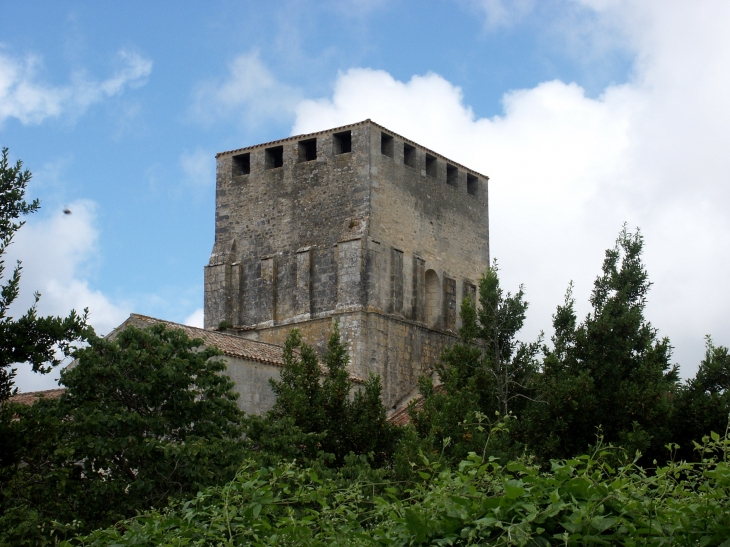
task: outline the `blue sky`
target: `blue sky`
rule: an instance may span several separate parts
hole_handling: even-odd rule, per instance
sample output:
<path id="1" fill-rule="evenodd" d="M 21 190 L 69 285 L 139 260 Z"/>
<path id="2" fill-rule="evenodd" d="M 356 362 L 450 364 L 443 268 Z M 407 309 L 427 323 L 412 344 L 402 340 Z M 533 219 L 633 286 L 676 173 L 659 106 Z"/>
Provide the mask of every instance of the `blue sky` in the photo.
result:
<path id="1" fill-rule="evenodd" d="M 89 305 L 93 324 L 104 333 L 133 311 L 179 322 L 200 321 L 203 270 L 213 243 L 214 153 L 369 117 L 490 176 L 491 238 L 508 289 L 524 283 L 532 306 L 524 336 L 533 339 L 542 328 L 549 337 L 550 317 L 571 279 L 582 314 L 605 248 L 611 246 L 623 222 L 642 228 L 647 240 L 646 262 L 655 285 L 649 299 L 649 319 L 672 340 L 684 376 L 692 374 L 702 356 L 705 333 L 728 345 L 730 291 L 726 282 L 730 228 L 726 211 L 730 111 L 722 90 L 729 82 L 730 40 L 724 36 L 729 10 L 718 2 L 575 0 L 475 0 L 411 2 L 392 0 L 346 2 L 2 2 L 0 9 L 0 141 L 35 174 L 28 193 L 41 199 L 42 208 L 21 231 L 8 258 L 24 260 L 23 293 L 17 311 L 29 303 L 33 289 L 42 292 L 40 312 L 60 314 Z M 47 387 L 52 380 L 21 373 L 20 389 Z"/>

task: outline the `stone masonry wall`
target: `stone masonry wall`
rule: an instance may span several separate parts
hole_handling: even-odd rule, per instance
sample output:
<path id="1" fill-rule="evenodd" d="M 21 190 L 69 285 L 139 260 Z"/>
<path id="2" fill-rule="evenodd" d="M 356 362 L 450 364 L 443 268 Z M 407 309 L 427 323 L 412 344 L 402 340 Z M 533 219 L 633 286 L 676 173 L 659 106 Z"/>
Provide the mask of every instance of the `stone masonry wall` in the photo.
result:
<path id="1" fill-rule="evenodd" d="M 274 406 L 276 398 L 269 383 L 269 379 L 280 380 L 281 367 L 240 358 L 225 356 L 226 366 L 226 374 L 235 384 L 234 391 L 240 395 L 236 401 L 239 408 L 248 414 L 264 414 Z"/>
<path id="2" fill-rule="evenodd" d="M 429 323 L 423 312 L 426 287 L 419 286 L 427 270 L 433 270 L 439 279 L 441 297 L 436 306 L 443 309 L 440 327 L 454 331 L 458 326 L 458 314 L 460 303 L 464 296 L 463 285 L 475 285 L 489 265 L 488 179 L 438 157 L 383 128 L 374 128 L 371 134 L 372 178 L 369 237 L 384 249 L 396 249 L 402 253 L 402 263 L 412 265 L 388 287 L 379 287 L 369 305 L 411 320 Z M 382 252 L 377 267 L 380 277 L 387 278 L 401 268 L 400 261 L 388 260 Z M 401 311 L 392 309 L 389 291 L 402 280 L 404 301 Z M 392 157 L 382 151 L 382 135 L 391 137 L 391 146 L 385 152 L 392 152 Z M 413 148 L 410 167 L 404 160 L 407 147 Z M 467 185 L 467 175 L 472 179 L 471 194 Z M 426 164 L 429 154 L 432 158 L 428 170 Z"/>
<path id="3" fill-rule="evenodd" d="M 367 232 L 369 195 L 369 125 L 360 125 L 351 129 L 351 152 L 336 154 L 332 134 L 316 137 L 316 159 L 301 158 L 297 140 L 279 145 L 273 143 L 221 155 L 217 158 L 216 203 L 216 240 L 205 274 L 205 328 L 215 328 L 223 319 L 237 325 L 256 325 L 288 320 L 309 314 L 314 316 L 334 310 L 337 304 L 337 282 L 336 243 Z M 280 167 L 267 168 L 267 149 L 280 147 L 282 163 Z M 250 174 L 240 174 L 237 169 L 237 159 L 247 155 Z M 308 286 L 310 293 L 308 300 L 304 291 Z M 237 274 L 233 277 L 228 273 L 235 270 Z"/>
<path id="4" fill-rule="evenodd" d="M 355 376 L 365 381 L 371 373 L 380 375 L 383 385 L 383 399 L 387 409 L 392 410 L 402 402 L 404 396 L 411 392 L 417 382 L 419 375 L 430 373 L 444 346 L 456 342 L 456 336 L 436 331 L 411 322 L 370 312 L 361 312 L 337 313 L 330 317 L 307 321 L 293 325 L 285 325 L 260 328 L 245 334 L 250 338 L 273 344 L 283 345 L 291 329 L 295 327 L 301 331 L 304 341 L 314 347 L 320 355 L 324 352 L 327 340 L 331 334 L 334 320 L 339 320 L 342 338 L 347 341 L 350 358 L 349 370 Z"/>
<path id="5" fill-rule="evenodd" d="M 217 155 L 216 240 L 205 274 L 205 328 L 215 328 L 223 319 L 231 322 L 242 336 L 282 345 L 292 327 L 300 328 L 306 341 L 322 350 L 336 317 L 350 348 L 352 374 L 364 379 L 371 373 L 381 374 L 384 384 L 384 401 L 392 407 L 414 388 L 418 375 L 431 369 L 444 345 L 455 339 L 460 301 L 473 293 L 479 278 L 489 265 L 488 179 L 369 121 Z M 341 137 L 347 133 L 351 139 L 344 145 Z"/>

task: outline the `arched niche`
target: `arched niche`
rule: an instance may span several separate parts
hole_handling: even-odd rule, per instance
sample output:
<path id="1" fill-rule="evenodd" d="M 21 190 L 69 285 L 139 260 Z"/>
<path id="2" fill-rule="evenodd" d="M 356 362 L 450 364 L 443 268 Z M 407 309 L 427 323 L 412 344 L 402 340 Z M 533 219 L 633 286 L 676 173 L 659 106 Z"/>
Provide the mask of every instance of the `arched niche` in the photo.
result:
<path id="1" fill-rule="evenodd" d="M 440 328 L 442 304 L 441 301 L 442 296 L 441 283 L 437 273 L 432 269 L 425 271 L 425 320 L 427 325 L 432 328 Z"/>

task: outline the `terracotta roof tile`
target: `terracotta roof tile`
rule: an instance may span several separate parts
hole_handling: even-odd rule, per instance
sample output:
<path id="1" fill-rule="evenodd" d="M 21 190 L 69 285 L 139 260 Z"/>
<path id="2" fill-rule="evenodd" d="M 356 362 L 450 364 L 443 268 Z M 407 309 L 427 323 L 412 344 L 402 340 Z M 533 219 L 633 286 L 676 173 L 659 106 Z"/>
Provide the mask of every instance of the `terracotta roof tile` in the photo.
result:
<path id="1" fill-rule="evenodd" d="M 396 425 L 403 426 L 410 424 L 410 420 L 409 409 L 412 403 L 413 403 L 417 412 L 423 411 L 424 401 L 422 394 L 418 394 L 403 405 L 388 417 L 388 421 Z M 443 391 L 443 384 L 434 386 L 434 392 L 437 393 Z"/>
<path id="2" fill-rule="evenodd" d="M 396 425 L 400 426 L 404 426 L 410 423 L 409 408 L 410 404 L 406 404 L 399 409 L 394 412 L 389 418 L 388 416 L 388 421 Z M 423 405 L 423 398 L 419 395 L 416 403 L 417 409 L 419 405 L 421 409 Z"/>
<path id="3" fill-rule="evenodd" d="M 208 330 L 158 319 L 138 314 L 131 314 L 128 320 L 118 327 L 115 331 L 125 328 L 129 324 L 144 328 L 157 324 L 163 324 L 171 328 L 182 329 L 189 337 L 202 339 L 206 345 L 218 347 L 226 355 L 280 366 L 284 366 L 283 355 L 283 348 L 275 345 L 247 339 L 237 336 L 217 331 Z"/>
<path id="4" fill-rule="evenodd" d="M 10 397 L 9 402 L 27 405 L 33 405 L 39 398 L 54 399 L 58 399 L 65 392 L 66 388 L 57 388 L 53 389 L 33 392 L 19 393 L 17 395 Z"/>

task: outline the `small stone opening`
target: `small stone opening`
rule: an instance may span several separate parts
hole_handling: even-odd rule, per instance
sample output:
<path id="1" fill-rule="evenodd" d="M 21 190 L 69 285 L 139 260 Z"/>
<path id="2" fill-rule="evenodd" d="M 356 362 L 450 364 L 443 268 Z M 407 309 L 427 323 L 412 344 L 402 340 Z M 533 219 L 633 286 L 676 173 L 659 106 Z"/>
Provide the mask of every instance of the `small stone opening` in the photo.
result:
<path id="1" fill-rule="evenodd" d="M 298 146 L 298 162 L 306 162 L 316 160 L 317 156 L 317 142 L 316 138 L 303 141 L 299 141 Z"/>
<path id="2" fill-rule="evenodd" d="M 283 146 L 278 146 L 265 149 L 265 168 L 266 170 L 278 168 L 283 166 Z"/>
<path id="3" fill-rule="evenodd" d="M 416 148 L 404 142 L 404 164 L 412 168 L 416 168 Z"/>
<path id="4" fill-rule="evenodd" d="M 381 133 L 381 152 L 382 154 L 392 158 L 394 157 L 394 141 L 393 137 L 384 133 Z"/>
<path id="5" fill-rule="evenodd" d="M 352 148 L 352 142 L 351 131 L 345 131 L 333 135 L 333 151 L 334 155 L 338 155 L 346 153 L 350 153 Z"/>
<path id="6" fill-rule="evenodd" d="M 446 180 L 448 185 L 454 186 L 458 186 L 458 176 L 459 172 L 457 168 L 453 165 L 447 164 L 446 172 L 447 174 L 447 178 Z"/>
<path id="7" fill-rule="evenodd" d="M 456 280 L 444 276 L 443 281 L 443 328 L 451 331 L 455 330 L 456 324 Z"/>
<path id="8" fill-rule="evenodd" d="M 470 195 L 477 195 L 479 186 L 478 177 L 467 173 L 467 190 Z"/>
<path id="9" fill-rule="evenodd" d="M 247 153 L 233 156 L 232 160 L 233 172 L 234 175 L 246 175 L 250 174 L 250 153 Z"/>
<path id="10" fill-rule="evenodd" d="M 437 176 L 437 161 L 436 157 L 430 154 L 426 154 L 426 174 L 431 177 L 436 178 Z"/>
<path id="11" fill-rule="evenodd" d="M 468 280 L 464 280 L 463 285 L 463 297 L 469 299 L 473 305 L 476 305 L 476 285 Z"/>
<path id="12" fill-rule="evenodd" d="M 394 248 L 392 249 L 391 264 L 391 297 L 392 311 L 395 313 L 402 313 L 403 309 L 404 290 L 403 261 L 403 252 Z"/>
<path id="13" fill-rule="evenodd" d="M 442 308 L 441 305 L 441 287 L 438 275 L 434 270 L 430 269 L 425 272 L 425 317 L 427 325 L 432 328 L 440 328 Z"/>

